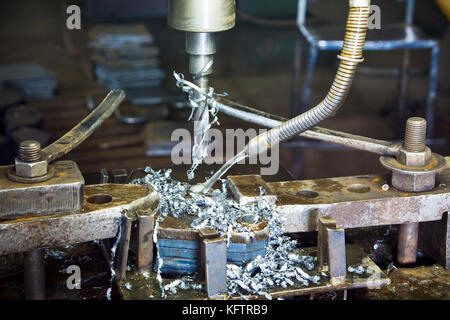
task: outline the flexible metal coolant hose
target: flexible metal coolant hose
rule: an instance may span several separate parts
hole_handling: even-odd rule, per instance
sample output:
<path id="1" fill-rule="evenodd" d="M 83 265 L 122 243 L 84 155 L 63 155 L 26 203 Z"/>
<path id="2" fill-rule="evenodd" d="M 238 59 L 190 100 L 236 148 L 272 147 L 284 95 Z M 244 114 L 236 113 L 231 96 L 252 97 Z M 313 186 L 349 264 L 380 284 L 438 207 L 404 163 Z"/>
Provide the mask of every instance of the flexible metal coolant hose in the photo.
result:
<path id="1" fill-rule="evenodd" d="M 243 150 L 234 157 L 230 159 L 212 176 L 205 182 L 192 186 L 190 190 L 194 193 L 206 193 L 222 175 L 236 163 L 244 158 L 258 155 L 273 146 L 279 143 L 303 132 L 315 126 L 322 121 L 333 115 L 342 105 L 346 97 L 351 86 L 358 63 L 362 62 L 363 58 L 362 54 L 367 30 L 368 20 L 370 9 L 370 0 L 349 0 L 350 9 L 347 21 L 346 32 L 341 53 L 338 57 L 341 61 L 333 83 L 330 90 L 324 100 L 314 107 L 306 112 L 275 127 L 261 134 L 250 140 Z"/>
<path id="2" fill-rule="evenodd" d="M 256 155 L 277 144 L 315 126 L 322 121 L 334 115 L 344 102 L 353 81 L 357 65 L 364 60 L 362 55 L 365 41 L 370 10 L 370 0 L 349 0 L 350 7 L 343 46 L 341 53 L 338 57 L 341 60 L 333 83 L 326 97 L 316 106 L 307 111 L 252 139 L 246 147 L 246 153 L 250 156 Z"/>

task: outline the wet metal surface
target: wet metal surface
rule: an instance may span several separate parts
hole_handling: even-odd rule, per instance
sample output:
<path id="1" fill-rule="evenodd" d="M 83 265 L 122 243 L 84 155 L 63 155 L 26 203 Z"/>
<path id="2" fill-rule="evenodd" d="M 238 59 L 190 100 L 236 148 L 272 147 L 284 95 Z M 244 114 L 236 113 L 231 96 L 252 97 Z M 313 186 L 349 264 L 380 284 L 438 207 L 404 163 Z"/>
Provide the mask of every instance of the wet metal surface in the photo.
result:
<path id="1" fill-rule="evenodd" d="M 22 252 L 40 248 L 52 247 L 95 240 L 116 237 L 121 218 L 125 211 L 132 214 L 140 210 L 148 210 L 148 207 L 157 203 L 157 194 L 148 186 L 103 184 L 99 185 L 85 186 L 84 199 L 85 206 L 83 210 L 73 214 L 27 218 L 0 222 L 0 255 L 15 252 Z"/>
<path id="2" fill-rule="evenodd" d="M 450 300 L 450 270 L 446 270 L 440 265 L 435 264 L 430 266 L 421 266 L 413 268 L 398 268 L 392 271 L 389 275 L 392 283 L 378 290 L 364 290 L 352 292 L 351 299 L 389 300 Z"/>
<path id="3" fill-rule="evenodd" d="M 333 287 L 333 290 L 339 290 L 370 287 L 374 288 L 388 284 L 389 280 L 387 276 L 366 256 L 364 252 L 355 245 L 347 245 L 346 248 L 348 266 L 362 265 L 365 271 L 361 274 L 353 273 L 348 273 L 344 281 L 340 284 Z M 161 293 L 158 282 L 156 279 L 156 273 L 152 272 L 147 274 L 141 275 L 136 272 L 132 271 L 127 273 L 126 279 L 120 282 L 119 287 L 120 293 L 123 298 L 127 300 L 135 299 L 140 300 L 161 299 Z M 291 286 L 284 288 L 275 286 L 267 290 L 273 299 L 315 293 L 331 291 L 329 281 L 326 277 L 321 277 L 320 281 L 316 284 L 311 283 L 308 287 L 296 282 Z M 199 290 L 177 288 L 176 294 L 168 292 L 168 299 L 207 299 L 206 292 L 203 285 L 203 289 Z M 306 248 L 304 249 L 296 249 L 291 253 L 296 253 L 302 255 L 306 254 L 316 256 L 317 252 L 317 248 Z M 174 279 L 163 278 L 163 285 L 168 285 L 173 283 Z M 308 271 L 312 276 L 319 275 L 319 270 Z M 192 277 L 192 282 L 205 285 L 204 283 Z M 266 297 L 256 296 L 248 296 L 249 299 L 256 298 L 263 299 Z M 239 295 L 227 297 L 233 299 L 242 299 Z"/>

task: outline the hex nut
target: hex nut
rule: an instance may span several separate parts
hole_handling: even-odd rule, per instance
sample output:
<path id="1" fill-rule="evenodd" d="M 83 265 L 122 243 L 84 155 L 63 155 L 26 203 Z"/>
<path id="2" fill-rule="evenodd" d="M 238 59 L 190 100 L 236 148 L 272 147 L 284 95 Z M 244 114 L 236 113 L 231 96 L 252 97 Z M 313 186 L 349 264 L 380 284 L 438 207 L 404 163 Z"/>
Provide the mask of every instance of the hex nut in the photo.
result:
<path id="1" fill-rule="evenodd" d="M 404 174 L 394 171 L 393 170 L 391 182 L 393 187 L 399 190 L 407 192 L 423 192 L 431 190 L 434 188 L 436 179 L 436 173 L 434 172 L 426 174 L 419 174 L 415 173 L 409 174 Z"/>
<path id="2" fill-rule="evenodd" d="M 47 174 L 48 170 L 48 163 L 46 160 L 42 160 L 35 162 L 25 162 L 17 158 L 15 160 L 15 169 L 16 175 L 29 178 L 41 176 Z"/>
<path id="3" fill-rule="evenodd" d="M 397 159 L 400 163 L 409 166 L 418 167 L 427 165 L 429 163 L 432 154 L 430 148 L 426 147 L 425 151 L 423 152 L 409 152 L 402 148 L 399 151 Z"/>

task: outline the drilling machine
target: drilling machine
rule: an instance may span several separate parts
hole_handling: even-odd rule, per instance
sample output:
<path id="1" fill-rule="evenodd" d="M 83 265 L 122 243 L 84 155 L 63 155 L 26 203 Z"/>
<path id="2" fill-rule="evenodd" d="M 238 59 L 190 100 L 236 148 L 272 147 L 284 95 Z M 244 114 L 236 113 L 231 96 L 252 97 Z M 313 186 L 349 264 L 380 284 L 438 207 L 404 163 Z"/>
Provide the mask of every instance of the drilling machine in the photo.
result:
<path id="1" fill-rule="evenodd" d="M 345 228 L 399 224 L 397 261 L 401 264 L 410 264 L 416 262 L 420 222 L 421 247 L 444 266 L 450 269 L 450 226 L 447 212 L 450 207 L 447 161 L 444 157 L 434 153 L 425 144 L 427 123 L 424 119 L 417 117 L 407 119 L 404 142 L 400 144 L 364 137 L 318 127 L 317 124 L 335 114 L 343 104 L 351 86 L 357 65 L 364 61 L 363 51 L 370 5 L 370 0 L 349 0 L 349 13 L 342 50 L 338 57 L 340 62 L 335 79 L 327 95 L 318 105 L 290 120 L 268 114 L 254 108 L 247 107 L 222 97 L 215 98 L 201 75 L 212 73 L 213 50 L 206 39 L 210 39 L 213 32 L 226 30 L 234 26 L 234 1 L 195 1 L 169 0 L 168 25 L 174 28 L 186 32 L 186 51 L 190 56 L 190 68 L 195 86 L 183 80 L 183 84 L 191 87 L 190 93 L 194 96 L 202 95 L 207 98 L 203 106 L 194 110 L 198 115 L 194 120 L 203 119 L 199 115 L 209 106 L 231 116 L 272 129 L 252 139 L 241 152 L 241 156 L 248 157 L 255 156 L 277 144 L 298 135 L 380 155 L 380 163 L 391 172 L 387 175 L 373 175 L 289 182 L 268 183 L 259 176 L 228 176 L 228 186 L 235 199 L 242 203 L 258 200 L 258 186 L 266 190 L 266 198 L 273 198 L 282 214 L 287 218 L 286 232 L 299 232 L 318 231 L 317 246 L 317 259 L 320 270 L 328 270 L 334 289 L 374 286 L 370 282 L 375 278 L 378 286 L 390 282 L 377 267 L 371 266 L 377 275 L 362 279 L 352 278 L 347 272 L 350 256 L 355 257 L 355 248 L 345 244 Z M 203 262 L 208 296 L 224 292 L 224 279 L 218 281 L 217 273 L 223 274 L 220 268 L 210 272 L 206 258 Z M 206 182 L 191 187 L 191 191 L 197 193 L 207 193 L 217 180 L 235 163 L 237 159 L 231 159 Z M 289 293 L 278 291 L 279 296 L 318 291 L 293 288 Z M 436 248 L 436 243 L 444 244 L 443 251 Z M 204 124 L 199 130 L 206 130 Z M 203 240 L 203 248 L 208 243 Z M 221 265 L 227 263 L 225 257 Z M 367 262 L 369 258 L 360 258 Z M 208 287 L 208 278 L 212 284 Z M 211 19 L 217 23 L 212 25 Z"/>
<path id="2" fill-rule="evenodd" d="M 404 264 L 416 262 L 418 243 L 431 256 L 446 268 L 450 268 L 450 224 L 447 212 L 450 208 L 450 175 L 445 158 L 433 152 L 425 145 L 426 121 L 416 117 L 408 119 L 404 143 L 398 144 L 318 127 L 320 122 L 334 114 L 342 104 L 350 88 L 357 64 L 361 62 L 369 8 L 369 0 L 351 0 L 345 39 L 336 78 L 329 93 L 321 103 L 295 118 L 288 120 L 231 101 L 225 98 L 212 96 L 207 76 L 212 73 L 215 33 L 233 28 L 235 19 L 235 3 L 231 0 L 169 0 L 168 24 L 174 28 L 186 32 L 186 51 L 190 56 L 189 69 L 193 76 L 192 97 L 195 121 L 202 123 L 197 130 L 199 134 L 204 134 L 212 103 L 218 111 L 272 129 L 250 141 L 243 151 L 246 156 L 252 156 L 296 135 L 378 154 L 381 164 L 389 170 L 389 174 L 292 181 L 267 182 L 259 175 L 227 176 L 229 192 L 236 201 L 243 205 L 263 199 L 275 204 L 279 212 L 286 220 L 284 233 L 317 232 L 317 246 L 302 249 L 314 262 L 307 278 L 325 274 L 322 280 L 283 286 L 274 285 L 268 292 L 271 298 L 276 298 L 358 288 L 375 288 L 389 283 L 389 278 L 358 246 L 345 242 L 345 229 L 389 225 L 400 225 L 397 260 Z M 161 280 L 170 286 L 174 277 L 198 273 L 193 281 L 205 285 L 203 290 L 184 290 L 169 298 L 243 298 L 239 296 L 227 296 L 227 263 L 243 265 L 264 254 L 270 229 L 268 223 L 250 214 L 240 217 L 238 223 L 251 228 L 252 233 L 230 230 L 229 244 L 215 229 L 198 229 L 190 227 L 192 220 L 170 217 L 156 225 L 159 194 L 149 185 L 103 183 L 85 187 L 83 177 L 73 161 L 52 162 L 81 143 L 111 114 L 124 97 L 123 92 L 113 91 L 87 118 L 55 143 L 42 150 L 36 143 L 28 141 L 22 144 L 20 154 L 14 165 L 0 167 L 0 255 L 25 251 L 25 292 L 28 299 L 45 299 L 43 249 L 87 241 L 118 238 L 117 257 L 109 257 L 115 268 L 119 291 L 124 299 L 160 298 L 160 275 L 154 262 L 162 258 L 164 271 L 171 277 Z M 137 227 L 134 270 L 128 271 L 128 258 L 133 224 Z M 195 186 L 193 191 L 206 194 L 219 176 L 215 174 L 205 183 Z M 361 273 L 349 272 L 355 265 L 364 267 Z M 256 294 L 249 298 L 262 298 Z M 260 188 L 266 191 L 262 197 Z M 156 253 L 153 246 L 156 238 Z"/>
<path id="3" fill-rule="evenodd" d="M 214 54 L 216 51 L 215 33 L 227 30 L 233 28 L 235 24 L 235 1 L 210 1 L 206 0 L 196 1 L 182 0 L 184 1 L 169 1 L 168 25 L 175 29 L 186 32 L 185 50 L 189 57 L 189 71 L 192 75 L 194 83 L 206 94 L 209 88 L 208 76 L 213 72 Z M 194 98 L 190 101 L 196 105 L 193 115 L 193 120 L 196 124 L 194 127 L 194 142 L 197 149 L 194 150 L 194 162 L 201 162 L 200 154 L 204 152 L 205 146 L 203 139 L 206 128 L 209 122 L 209 108 L 201 92 L 194 92 Z"/>

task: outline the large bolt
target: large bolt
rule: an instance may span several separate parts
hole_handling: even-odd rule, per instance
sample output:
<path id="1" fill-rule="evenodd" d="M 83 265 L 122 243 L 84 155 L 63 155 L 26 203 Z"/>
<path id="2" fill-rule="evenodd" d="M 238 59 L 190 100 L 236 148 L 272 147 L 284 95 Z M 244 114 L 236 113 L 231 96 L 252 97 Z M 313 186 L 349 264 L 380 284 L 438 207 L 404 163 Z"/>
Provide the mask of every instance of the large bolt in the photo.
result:
<path id="1" fill-rule="evenodd" d="M 34 140 L 25 140 L 20 143 L 19 150 L 19 157 L 22 161 L 27 162 L 32 162 L 39 161 L 41 157 L 41 146 L 39 142 Z"/>
<path id="2" fill-rule="evenodd" d="M 403 146 L 406 151 L 411 152 L 424 152 L 426 146 L 425 144 L 427 123 L 425 119 L 418 117 L 412 117 L 407 120 L 405 132 L 405 138 Z"/>
<path id="3" fill-rule="evenodd" d="M 40 177 L 48 173 L 48 165 L 47 161 L 41 159 L 41 147 L 40 143 L 34 140 L 26 140 L 21 142 L 19 146 L 18 155 L 15 160 L 15 174 L 20 177 L 27 178 L 31 178 Z"/>
<path id="4" fill-rule="evenodd" d="M 406 264 L 415 263 L 417 259 L 417 251 L 419 228 L 419 222 L 409 222 L 400 225 L 398 242 L 397 259 L 399 263 Z M 426 149 L 426 130 L 427 124 L 425 119 L 418 117 L 412 117 L 407 120 L 405 132 L 405 138 L 403 146 L 406 152 L 419 153 L 423 153 Z M 409 185 L 404 191 L 412 191 L 409 186 L 413 185 L 413 190 L 417 189 L 414 185 L 419 179 L 413 176 L 408 177 L 408 176 L 399 177 L 398 173 L 393 175 L 393 183 L 397 177 L 400 182 L 407 182 L 412 179 L 414 183 L 405 183 Z M 423 191 L 432 188 L 434 185 L 435 181 L 434 175 L 419 177 L 425 181 L 420 187 L 418 191 Z M 420 164 L 424 165 L 426 163 L 420 161 L 415 165 L 413 160 L 409 165 L 416 166 Z M 397 188 L 399 183 L 395 183 Z"/>

